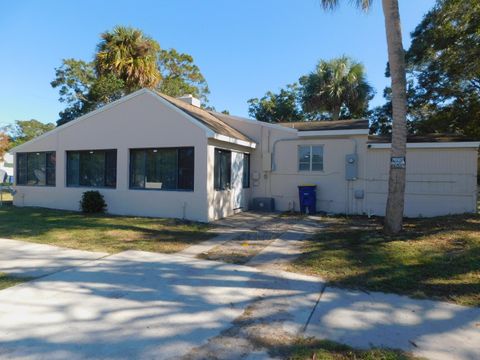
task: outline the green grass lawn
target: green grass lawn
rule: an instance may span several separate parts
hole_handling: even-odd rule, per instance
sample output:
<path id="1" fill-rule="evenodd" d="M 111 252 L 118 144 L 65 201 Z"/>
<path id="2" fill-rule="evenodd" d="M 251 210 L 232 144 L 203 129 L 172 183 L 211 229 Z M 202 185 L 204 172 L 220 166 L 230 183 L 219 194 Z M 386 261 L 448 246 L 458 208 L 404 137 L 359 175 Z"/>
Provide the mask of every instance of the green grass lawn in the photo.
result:
<path id="1" fill-rule="evenodd" d="M 303 339 L 299 339 L 292 345 L 287 347 L 285 350 L 284 356 L 291 360 L 309 360 L 313 359 L 320 360 L 413 360 L 418 358 L 404 352 L 395 350 L 383 349 L 357 350 L 345 345 L 326 340 Z"/>
<path id="2" fill-rule="evenodd" d="M 30 280 L 30 278 L 22 278 L 10 276 L 6 274 L 2 273 L 0 273 L 0 290 L 19 284 L 26 281 Z"/>
<path id="3" fill-rule="evenodd" d="M 365 217 L 335 218 L 324 217 L 324 222 L 327 227 L 323 229 L 310 241 L 306 243 L 303 254 L 291 266 L 291 270 L 318 275 L 329 281 L 332 285 L 367 290 L 397 293 L 419 298 L 429 298 L 453 302 L 461 305 L 480 306 L 480 215 L 463 215 L 442 217 L 427 219 L 406 219 L 404 231 L 399 236 L 387 237 L 382 232 L 382 225 L 379 219 L 369 219 Z"/>
<path id="4" fill-rule="evenodd" d="M 172 219 L 128 217 L 105 215 L 86 215 L 75 212 L 52 210 L 40 208 L 22 208 L 10 206 L 2 206 L 0 210 L 0 238 L 7 238 L 54 245 L 78 249 L 114 253 L 126 250 L 138 250 L 169 253 L 177 252 L 193 244 L 209 239 L 213 235 L 207 232 L 209 226 L 205 224 L 189 222 Z"/>

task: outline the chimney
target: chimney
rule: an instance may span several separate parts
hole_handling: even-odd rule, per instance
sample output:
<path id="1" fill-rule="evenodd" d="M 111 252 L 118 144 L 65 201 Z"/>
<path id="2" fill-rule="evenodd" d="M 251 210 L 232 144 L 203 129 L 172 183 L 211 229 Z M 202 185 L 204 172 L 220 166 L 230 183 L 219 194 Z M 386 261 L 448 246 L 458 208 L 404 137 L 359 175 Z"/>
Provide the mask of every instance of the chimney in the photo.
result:
<path id="1" fill-rule="evenodd" d="M 189 94 L 179 97 L 178 98 L 178 99 L 190 105 L 196 106 L 197 107 L 201 107 L 201 103 L 200 100 L 194 97 L 190 94 Z"/>

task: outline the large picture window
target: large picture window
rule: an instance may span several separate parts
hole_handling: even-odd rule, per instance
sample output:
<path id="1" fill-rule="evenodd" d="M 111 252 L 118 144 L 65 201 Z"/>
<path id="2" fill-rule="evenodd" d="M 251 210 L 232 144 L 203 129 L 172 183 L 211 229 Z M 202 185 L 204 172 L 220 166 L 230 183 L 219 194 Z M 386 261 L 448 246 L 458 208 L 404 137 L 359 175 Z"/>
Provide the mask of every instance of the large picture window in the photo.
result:
<path id="1" fill-rule="evenodd" d="M 17 161 L 16 181 L 17 185 L 40 186 L 55 186 L 56 178 L 56 172 L 55 168 L 56 164 L 56 152 L 32 152 L 30 153 L 17 153 L 16 157 Z"/>
<path id="2" fill-rule="evenodd" d="M 135 189 L 177 190 L 181 190 L 194 191 L 194 147 L 183 147 L 180 148 L 130 149 L 130 188 Z"/>
<path id="3" fill-rule="evenodd" d="M 323 171 L 323 145 L 302 145 L 298 147 L 298 171 Z"/>
<path id="4" fill-rule="evenodd" d="M 231 151 L 215 148 L 214 169 L 214 188 L 219 191 L 229 189 L 231 188 L 231 158 L 232 156 Z"/>
<path id="5" fill-rule="evenodd" d="M 91 150 L 87 151 L 67 151 L 67 187 L 93 187 L 116 188 L 117 158 L 117 150 Z"/>

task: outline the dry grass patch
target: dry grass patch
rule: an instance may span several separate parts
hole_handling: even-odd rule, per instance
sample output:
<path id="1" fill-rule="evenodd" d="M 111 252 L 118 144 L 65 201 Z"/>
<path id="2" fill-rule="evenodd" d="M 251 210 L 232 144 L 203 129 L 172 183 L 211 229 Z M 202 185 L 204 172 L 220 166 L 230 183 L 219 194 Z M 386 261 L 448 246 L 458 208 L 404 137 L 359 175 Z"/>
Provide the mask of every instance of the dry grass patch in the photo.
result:
<path id="1" fill-rule="evenodd" d="M 281 235 L 281 232 L 269 231 L 258 231 L 254 231 L 246 232 L 235 239 L 226 242 L 217 246 L 205 253 L 197 255 L 200 258 L 210 260 L 221 261 L 236 264 L 245 264 L 269 245 L 277 238 Z"/>
<path id="2" fill-rule="evenodd" d="M 53 210 L 38 208 L 19 208 L 11 206 L 0 207 L 0 238 L 9 238 L 85 250 L 113 253 L 129 250 L 137 250 L 168 253 L 178 252 L 191 245 L 211 238 L 212 234 L 208 232 L 209 226 L 205 224 L 171 219 L 148 218 L 105 215 L 86 215 L 75 212 Z"/>
<path id="3" fill-rule="evenodd" d="M 304 339 L 298 339 L 294 344 L 282 349 L 285 355 L 281 357 L 293 360 L 309 360 L 313 359 L 322 360 L 410 360 L 421 359 L 408 353 L 399 350 L 383 349 L 379 348 L 364 350 L 355 349 L 345 345 L 326 340 Z"/>
<path id="4" fill-rule="evenodd" d="M 405 219 L 405 230 L 399 236 L 389 237 L 383 234 L 381 220 L 362 217 L 350 217 L 324 218 L 325 227 L 311 240 L 306 243 L 304 254 L 291 265 L 291 270 L 318 275 L 338 286 L 368 290 L 398 293 L 420 298 L 430 298 L 448 301 L 463 305 L 480 306 L 480 215 L 462 215 L 423 219 Z"/>

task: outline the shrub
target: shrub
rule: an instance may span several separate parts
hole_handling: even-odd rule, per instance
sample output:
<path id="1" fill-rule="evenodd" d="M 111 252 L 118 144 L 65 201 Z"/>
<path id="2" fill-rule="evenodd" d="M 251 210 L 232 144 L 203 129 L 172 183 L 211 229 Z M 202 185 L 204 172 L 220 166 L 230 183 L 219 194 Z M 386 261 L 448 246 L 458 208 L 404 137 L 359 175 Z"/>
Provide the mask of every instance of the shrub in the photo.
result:
<path id="1" fill-rule="evenodd" d="M 107 205 L 102 194 L 97 191 L 87 191 L 82 194 L 82 198 L 80 204 L 82 212 L 87 213 L 102 213 L 106 211 Z"/>

